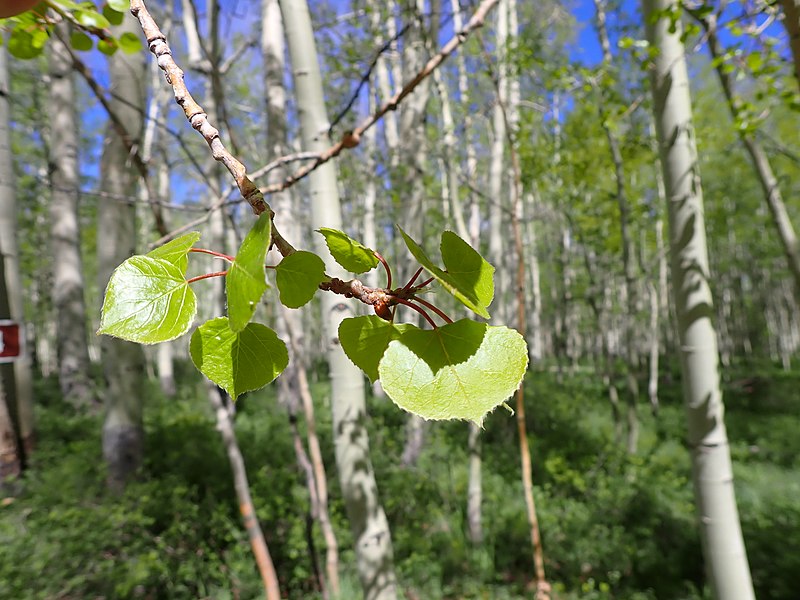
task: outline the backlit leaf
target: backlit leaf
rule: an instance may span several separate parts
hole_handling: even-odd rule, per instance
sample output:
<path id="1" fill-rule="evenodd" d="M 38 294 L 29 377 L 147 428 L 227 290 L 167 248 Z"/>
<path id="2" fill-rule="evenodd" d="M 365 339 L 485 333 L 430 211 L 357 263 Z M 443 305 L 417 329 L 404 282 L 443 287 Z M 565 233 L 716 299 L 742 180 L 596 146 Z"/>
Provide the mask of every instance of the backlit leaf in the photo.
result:
<path id="1" fill-rule="evenodd" d="M 200 232 L 189 232 L 166 243 L 150 251 L 146 256 L 162 259 L 175 265 L 180 269 L 181 273 L 185 275 L 188 263 L 188 252 L 201 237 Z"/>
<path id="2" fill-rule="evenodd" d="M 305 251 L 297 251 L 283 258 L 276 268 L 276 284 L 279 290 L 281 303 L 290 308 L 299 308 L 311 300 L 316 292 L 319 284 L 327 279 L 323 260 L 315 254 Z"/>
<path id="3" fill-rule="evenodd" d="M 152 344 L 167 341 L 181 336 L 191 327 L 196 311 L 196 296 L 188 285 L 180 268 L 165 259 L 136 255 L 123 262 L 113 273 L 107 286 L 98 334 L 104 334 L 144 344 Z"/>
<path id="4" fill-rule="evenodd" d="M 338 334 L 339 340 L 344 351 L 350 360 L 357 366 L 364 371 L 372 382 L 376 381 L 379 377 L 378 369 L 379 363 L 391 341 L 399 338 L 402 333 L 412 326 L 404 324 L 396 325 L 375 315 L 370 315 L 344 319 L 339 325 Z"/>
<path id="5" fill-rule="evenodd" d="M 504 402 L 520 385 L 528 364 L 527 344 L 519 333 L 505 327 L 494 327 L 466 319 L 431 330 L 424 330 L 411 326 L 396 339 L 390 342 L 379 364 L 378 369 L 382 385 L 387 394 L 401 408 L 427 419 L 466 419 L 481 425 L 486 414 Z"/>
<path id="6" fill-rule="evenodd" d="M 354 240 L 341 231 L 328 228 L 321 228 L 316 230 L 323 235 L 330 252 L 336 262 L 348 271 L 355 273 L 365 273 L 376 267 L 380 263 L 373 251 Z"/>
<path id="7" fill-rule="evenodd" d="M 255 222 L 245 237 L 233 262 L 229 267 L 226 279 L 226 289 L 230 327 L 235 331 L 240 331 L 245 327 L 252 317 L 258 303 L 267 287 L 265 272 L 265 258 L 270 243 L 271 229 L 271 222 L 269 213 L 263 213 Z"/>
<path id="8" fill-rule="evenodd" d="M 70 46 L 74 49 L 80 51 L 88 51 L 92 49 L 93 45 L 92 39 L 84 33 L 79 31 L 73 31 L 70 36 Z"/>
<path id="9" fill-rule="evenodd" d="M 143 48 L 142 40 L 139 36 L 131 32 L 124 32 L 117 40 L 120 47 L 125 54 L 134 54 L 141 51 Z"/>
<path id="10" fill-rule="evenodd" d="M 440 247 L 445 270 L 436 266 L 417 243 L 398 227 L 409 250 L 424 268 L 450 293 L 466 306 L 482 317 L 489 318 L 488 307 L 492 301 L 494 293 L 494 284 L 493 279 L 494 267 L 467 243 L 451 231 L 446 231 L 442 234 Z"/>
<path id="11" fill-rule="evenodd" d="M 242 393 L 260 388 L 272 381 L 285 369 L 288 363 L 288 354 L 286 346 L 270 328 L 258 323 L 249 323 L 241 330 L 235 333 L 229 326 L 229 318 L 221 317 L 206 322 L 195 331 L 190 342 L 190 355 L 195 366 L 209 379 L 227 391 L 234 400 Z"/>

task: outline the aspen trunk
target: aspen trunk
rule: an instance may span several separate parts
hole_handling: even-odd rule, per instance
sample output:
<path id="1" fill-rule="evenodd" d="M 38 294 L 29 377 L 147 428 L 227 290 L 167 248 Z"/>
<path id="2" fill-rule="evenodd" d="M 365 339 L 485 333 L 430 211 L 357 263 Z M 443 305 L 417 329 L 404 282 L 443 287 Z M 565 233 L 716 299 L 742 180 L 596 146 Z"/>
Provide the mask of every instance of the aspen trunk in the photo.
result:
<path id="1" fill-rule="evenodd" d="M 108 468 L 108 484 L 112 490 L 121 491 L 141 464 L 143 449 L 142 406 L 145 374 L 144 355 L 140 345 L 103 335 L 101 339 L 102 362 L 107 386 L 105 393 L 106 415 L 103 431 L 103 452 Z M 135 206 L 111 201 L 101 201 L 98 209 L 97 244 L 99 289 L 104 290 L 113 270 L 135 252 Z M 129 55 L 119 52 L 108 58 L 111 80 L 112 108 L 122 121 L 131 139 L 137 140 L 142 132 L 142 111 L 144 104 L 145 63 L 143 55 Z M 126 148 L 116 131 L 110 125 L 105 135 L 101 166 L 102 190 L 113 196 L 135 196 L 137 176 L 130 165 Z M 130 32 L 140 35 L 137 22 L 127 14 L 123 23 L 114 33 Z"/>
<path id="2" fill-rule="evenodd" d="M 10 84 L 6 61 L 6 51 L 4 47 L 0 51 L 0 261 L 4 270 L 0 275 L 0 319 L 10 319 L 19 324 L 21 336 L 25 336 L 23 289 L 19 261 L 19 247 L 17 237 L 17 211 L 16 192 L 11 150 L 10 121 Z M 23 353 L 11 364 L 0 365 L 0 373 L 3 379 L 6 401 L 16 418 L 17 428 L 22 449 L 26 456 L 33 451 L 34 439 L 32 376 L 30 352 L 23 347 Z"/>
<path id="3" fill-rule="evenodd" d="M 50 179 L 52 188 L 51 217 L 51 244 L 53 255 L 53 303 L 56 311 L 57 347 L 60 386 L 64 398 L 75 406 L 88 407 L 96 401 L 89 377 L 89 358 L 87 340 L 87 319 L 84 295 L 84 284 L 78 218 L 78 133 L 75 112 L 76 99 L 72 71 L 72 61 L 68 50 L 60 38 L 55 38 L 50 45 L 50 92 L 51 168 Z M 57 26 L 62 38 L 68 39 L 70 28 L 66 22 Z M 101 281 L 102 290 L 106 281 Z"/>
<path id="4" fill-rule="evenodd" d="M 708 578 L 714 597 L 720 600 L 752 600 L 754 594 L 735 501 L 730 453 L 723 416 L 724 410 L 720 388 L 717 343 L 712 317 L 713 313 L 703 212 L 702 190 L 697 164 L 688 76 L 681 37 L 681 25 L 661 16 L 654 23 L 651 16 L 666 14 L 677 6 L 673 0 L 643 0 L 643 13 L 651 46 L 657 50 L 652 75 L 652 88 L 658 141 L 666 190 L 669 217 L 672 279 L 680 344 L 684 394 L 697 509 Z"/>
<path id="5" fill-rule="evenodd" d="M 342 319 L 352 314 L 352 306 L 329 294 L 322 294 L 321 301 L 326 350 L 332 385 L 331 399 L 336 457 L 344 501 L 354 538 L 359 575 L 366 600 L 394 600 L 397 596 L 394 571 L 391 538 L 387 519 L 378 498 L 377 486 L 369 455 L 369 442 L 365 425 L 366 409 L 363 378 L 359 369 L 348 360 L 337 341 L 338 326 Z M 313 31 L 308 6 L 304 0 L 280 0 L 299 113 L 303 147 L 307 151 L 319 151 L 326 148 L 328 123 Z M 312 227 L 325 226 L 340 229 L 342 220 L 334 165 L 327 162 L 308 176 L 312 208 Z M 335 277 L 346 277 L 341 268 L 329 258 L 326 262 L 326 272 Z M 315 250 L 323 257 L 330 256 L 320 235 L 315 240 Z"/>

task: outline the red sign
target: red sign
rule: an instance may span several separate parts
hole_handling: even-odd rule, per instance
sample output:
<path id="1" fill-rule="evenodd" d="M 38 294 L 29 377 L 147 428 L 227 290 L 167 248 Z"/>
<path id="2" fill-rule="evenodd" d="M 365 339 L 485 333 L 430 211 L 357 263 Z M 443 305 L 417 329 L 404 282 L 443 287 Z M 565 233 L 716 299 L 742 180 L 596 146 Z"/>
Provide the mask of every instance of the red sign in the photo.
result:
<path id="1" fill-rule="evenodd" d="M 21 343 L 20 328 L 19 324 L 12 321 L 4 320 L 0 320 L 0 362 L 9 362 L 20 356 L 21 352 Z"/>

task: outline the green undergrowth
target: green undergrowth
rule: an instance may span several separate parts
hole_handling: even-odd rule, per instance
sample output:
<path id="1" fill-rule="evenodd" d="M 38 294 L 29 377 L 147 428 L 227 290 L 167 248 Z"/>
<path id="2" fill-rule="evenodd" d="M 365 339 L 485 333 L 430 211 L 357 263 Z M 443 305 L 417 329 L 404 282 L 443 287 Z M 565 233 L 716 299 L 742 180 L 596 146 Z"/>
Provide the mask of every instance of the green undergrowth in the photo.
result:
<path id="1" fill-rule="evenodd" d="M 255 598 L 263 596 L 246 535 L 242 529 L 227 459 L 200 381 L 186 365 L 177 399 L 165 400 L 153 386 L 146 402 L 146 458 L 141 474 L 120 498 L 105 492 L 99 416 L 76 415 L 59 401 L 53 381 L 37 382 L 39 449 L 16 495 L 0 506 L 0 598 Z M 704 599 L 702 555 L 694 519 L 688 454 L 683 443 L 683 415 L 677 378 L 664 380 L 661 409 L 657 420 L 643 403 L 638 410 L 642 426 L 639 454 L 630 458 L 614 442 L 610 411 L 603 389 L 588 373 L 578 373 L 559 382 L 554 373 L 534 373 L 527 378 L 527 407 L 537 506 L 542 531 L 547 574 L 559 598 Z M 407 418 L 387 399 L 370 399 L 370 441 L 380 492 L 392 529 L 398 577 L 407 596 L 429 599 L 517 599 L 531 596 L 531 552 L 519 474 L 515 419 L 500 409 L 485 421 L 483 444 L 483 544 L 475 549 L 467 537 L 466 500 L 468 479 L 467 424 L 462 422 L 427 424 L 424 450 L 414 467 L 401 465 Z M 774 600 L 797 597 L 794 574 L 800 570 L 800 452 L 798 376 L 766 371 L 761 376 L 730 376 L 726 384 L 727 418 L 741 517 L 758 598 Z M 296 464 L 287 413 L 275 404 L 273 387 L 240 398 L 236 430 L 248 468 L 254 500 L 285 594 L 291 598 L 314 598 L 314 568 L 324 568 L 324 543 L 315 529 L 309 537 L 306 489 Z M 338 489 L 333 458 L 327 382 L 313 382 L 321 440 L 328 468 L 332 517 L 340 544 L 344 599 L 358 597 L 352 542 Z M 310 539 L 318 555 L 316 567 L 308 546 Z"/>

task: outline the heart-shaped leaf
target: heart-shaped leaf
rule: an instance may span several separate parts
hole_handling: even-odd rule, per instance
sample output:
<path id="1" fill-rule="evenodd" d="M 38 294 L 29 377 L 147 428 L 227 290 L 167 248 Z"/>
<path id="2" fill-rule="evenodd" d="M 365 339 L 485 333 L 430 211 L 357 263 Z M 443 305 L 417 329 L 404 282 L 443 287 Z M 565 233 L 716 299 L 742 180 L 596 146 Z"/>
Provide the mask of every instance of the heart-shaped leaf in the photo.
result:
<path id="1" fill-rule="evenodd" d="M 354 240 L 341 231 L 328 228 L 321 228 L 316 230 L 323 235 L 330 252 L 336 262 L 348 271 L 355 273 L 365 273 L 376 267 L 380 263 L 373 251 Z"/>
<path id="2" fill-rule="evenodd" d="M 488 307 L 491 303 L 494 295 L 493 266 L 468 244 L 453 232 L 447 230 L 442 234 L 440 247 L 445 270 L 441 269 L 434 264 L 417 243 L 398 227 L 406 245 L 412 254 L 427 271 L 451 294 L 466 306 L 482 317 L 489 318 Z"/>
<path id="3" fill-rule="evenodd" d="M 424 330 L 411 326 L 397 339 L 390 342 L 379 364 L 378 369 L 382 385 L 387 394 L 401 408 L 427 419 L 466 419 L 481 425 L 486 414 L 504 402 L 518 387 L 527 368 L 528 360 L 527 346 L 523 337 L 516 331 L 503 327 L 495 327 L 465 319 L 432 330 Z"/>
<path id="4" fill-rule="evenodd" d="M 378 369 L 379 363 L 391 341 L 399 338 L 402 333 L 412 326 L 404 324 L 396 325 L 375 315 L 346 318 L 339 325 L 338 334 L 339 340 L 345 353 L 354 364 L 364 371 L 372 382 L 376 381 L 379 377 Z"/>
<path id="5" fill-rule="evenodd" d="M 188 252 L 201 237 L 200 232 L 189 232 L 166 243 L 150 251 L 146 256 L 162 259 L 174 264 L 180 269 L 181 273 L 185 275 L 188 264 Z"/>
<path id="6" fill-rule="evenodd" d="M 279 290 L 281 303 L 290 308 L 299 308 L 311 300 L 318 288 L 319 283 L 326 280 L 325 265 L 322 259 L 315 254 L 305 251 L 297 251 L 283 258 L 276 268 L 276 284 Z"/>
<path id="7" fill-rule="evenodd" d="M 288 365 L 288 354 L 286 346 L 273 330 L 259 323 L 250 323 L 238 332 L 231 330 L 227 317 L 219 317 L 202 324 L 192 336 L 190 344 L 190 354 L 193 362 L 199 371 L 227 392 L 234 400 L 242 393 L 260 388 L 274 380 Z"/>
<path id="8" fill-rule="evenodd" d="M 254 314 L 256 307 L 267 287 L 265 272 L 265 258 L 270 243 L 271 229 L 271 221 L 268 213 L 263 213 L 257 220 L 245 237 L 233 262 L 230 266 L 226 278 L 226 289 L 230 327 L 235 331 L 240 331 L 246 326 Z"/>
<path id="9" fill-rule="evenodd" d="M 196 311 L 196 296 L 188 285 L 179 266 L 160 258 L 136 255 L 123 262 L 112 274 L 106 290 L 98 334 L 104 334 L 143 344 L 153 344 L 174 339 L 184 334 L 191 327 Z"/>

